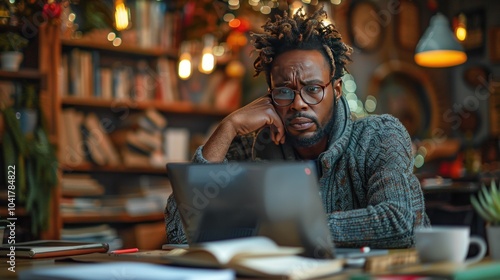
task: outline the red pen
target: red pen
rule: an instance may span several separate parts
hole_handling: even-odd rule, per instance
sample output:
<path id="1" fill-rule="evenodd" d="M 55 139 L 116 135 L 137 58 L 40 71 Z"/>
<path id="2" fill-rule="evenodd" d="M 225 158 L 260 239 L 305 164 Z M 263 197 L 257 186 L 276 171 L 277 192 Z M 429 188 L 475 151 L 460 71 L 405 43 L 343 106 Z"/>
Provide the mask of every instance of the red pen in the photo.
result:
<path id="1" fill-rule="evenodd" d="M 138 252 L 140 250 L 137 248 L 132 248 L 128 249 L 124 249 L 114 250 L 109 253 L 116 254 L 122 254 Z"/>

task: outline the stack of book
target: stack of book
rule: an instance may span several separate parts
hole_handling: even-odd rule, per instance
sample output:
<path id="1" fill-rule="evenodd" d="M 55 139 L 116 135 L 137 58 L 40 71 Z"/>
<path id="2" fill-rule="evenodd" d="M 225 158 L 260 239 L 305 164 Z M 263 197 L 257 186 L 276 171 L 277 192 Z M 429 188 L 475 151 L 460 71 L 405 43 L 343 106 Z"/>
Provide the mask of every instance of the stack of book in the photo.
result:
<path id="1" fill-rule="evenodd" d="M 109 247 L 109 250 L 115 250 L 123 247 L 123 241 L 118 237 L 116 229 L 112 228 L 106 224 L 99 224 L 101 225 L 96 225 L 80 227 L 63 228 L 61 234 L 61 240 L 76 242 L 108 243 Z"/>
<path id="2" fill-rule="evenodd" d="M 80 165 L 91 162 L 97 165 L 119 166 L 121 162 L 117 151 L 109 139 L 107 132 L 109 128 L 105 127 L 96 114 L 92 112 L 86 115 L 82 112 L 71 108 L 63 109 L 61 121 L 61 143 L 62 151 L 61 162 L 65 165 L 71 167 Z"/>
<path id="3" fill-rule="evenodd" d="M 153 109 L 148 109 L 143 112 L 131 115 L 122 123 L 121 127 L 109 134 L 111 140 L 121 155 L 123 165 L 127 167 L 164 167 L 164 154 L 163 149 L 164 137 L 163 133 L 167 126 L 167 119 L 160 113 Z"/>

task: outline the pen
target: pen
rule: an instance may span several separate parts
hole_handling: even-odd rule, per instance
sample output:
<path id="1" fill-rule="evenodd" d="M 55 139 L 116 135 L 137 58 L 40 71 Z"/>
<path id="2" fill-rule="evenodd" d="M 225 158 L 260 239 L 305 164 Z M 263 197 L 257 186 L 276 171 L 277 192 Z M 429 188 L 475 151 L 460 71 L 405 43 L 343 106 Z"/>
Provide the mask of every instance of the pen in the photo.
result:
<path id="1" fill-rule="evenodd" d="M 137 248 L 132 248 L 128 249 L 124 249 L 114 250 L 109 253 L 116 254 L 122 254 L 138 252 L 140 250 Z"/>

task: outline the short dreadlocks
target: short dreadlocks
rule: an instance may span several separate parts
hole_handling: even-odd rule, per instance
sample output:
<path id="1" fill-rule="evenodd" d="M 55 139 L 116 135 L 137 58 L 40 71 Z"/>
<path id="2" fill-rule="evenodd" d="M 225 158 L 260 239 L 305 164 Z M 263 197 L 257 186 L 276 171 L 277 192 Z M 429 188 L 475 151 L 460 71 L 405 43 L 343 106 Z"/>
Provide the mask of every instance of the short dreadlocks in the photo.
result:
<path id="1" fill-rule="evenodd" d="M 251 34 L 254 46 L 258 56 L 254 62 L 255 76 L 259 75 L 261 71 L 265 73 L 268 85 L 270 86 L 270 71 L 274 58 L 287 51 L 300 49 L 301 50 L 317 50 L 321 52 L 330 63 L 330 71 L 332 80 L 342 77 L 346 64 L 351 61 L 352 48 L 342 42 L 341 35 L 333 24 L 324 25 L 323 20 L 327 18 L 326 12 L 320 6 L 316 11 L 309 16 L 305 14 L 301 7 L 292 17 L 285 11 L 283 16 L 276 15 L 274 21 L 269 18 L 264 26 L 263 24 L 264 33 L 258 34 L 255 33 Z"/>

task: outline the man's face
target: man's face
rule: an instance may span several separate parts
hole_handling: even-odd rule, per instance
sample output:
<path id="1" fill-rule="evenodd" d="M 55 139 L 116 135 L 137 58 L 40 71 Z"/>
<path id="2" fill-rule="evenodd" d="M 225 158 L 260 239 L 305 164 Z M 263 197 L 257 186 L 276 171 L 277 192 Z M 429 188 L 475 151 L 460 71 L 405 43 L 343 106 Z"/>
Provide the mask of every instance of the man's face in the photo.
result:
<path id="1" fill-rule="evenodd" d="M 335 96 L 340 94 L 341 83 L 339 79 L 331 84 L 324 88 L 324 97 L 322 101 L 315 105 L 308 105 L 297 93 L 292 104 L 284 107 L 274 105 L 276 111 L 280 116 L 285 126 L 287 133 L 287 140 L 291 140 L 294 145 L 298 147 L 309 147 L 313 146 L 329 135 L 333 126 L 333 115 Z M 330 70 L 329 63 L 319 51 L 315 50 L 293 50 L 284 53 L 275 58 L 270 75 L 272 88 L 281 87 L 288 87 L 295 90 L 301 90 L 304 85 L 318 85 L 325 86 L 330 80 Z"/>

